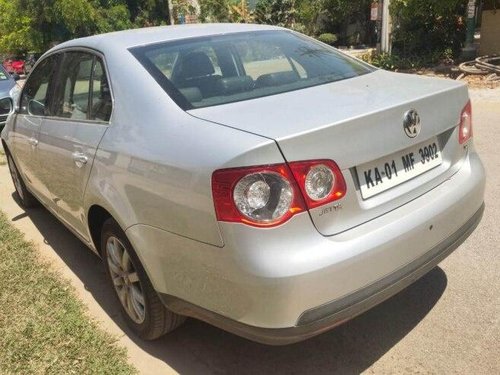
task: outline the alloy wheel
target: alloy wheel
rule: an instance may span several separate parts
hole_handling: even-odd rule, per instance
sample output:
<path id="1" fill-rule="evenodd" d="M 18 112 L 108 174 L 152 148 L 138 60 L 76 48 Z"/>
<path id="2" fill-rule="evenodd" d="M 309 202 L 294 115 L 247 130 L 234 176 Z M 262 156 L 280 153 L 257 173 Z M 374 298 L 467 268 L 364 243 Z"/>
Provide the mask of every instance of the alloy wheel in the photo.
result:
<path id="1" fill-rule="evenodd" d="M 143 289 L 137 272 L 128 253 L 126 248 L 120 240 L 114 236 L 110 236 L 107 240 L 106 245 L 107 263 L 115 290 L 121 303 L 128 315 L 135 323 L 140 324 L 144 322 L 145 318 L 145 301 Z"/>

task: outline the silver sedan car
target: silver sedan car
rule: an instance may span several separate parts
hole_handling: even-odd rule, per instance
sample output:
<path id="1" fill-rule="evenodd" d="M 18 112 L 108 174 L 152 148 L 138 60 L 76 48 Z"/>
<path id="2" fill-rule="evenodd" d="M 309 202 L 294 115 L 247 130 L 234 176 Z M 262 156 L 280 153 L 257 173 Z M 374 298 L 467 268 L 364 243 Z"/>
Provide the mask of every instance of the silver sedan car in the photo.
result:
<path id="1" fill-rule="evenodd" d="M 2 100 L 13 108 L 1 137 L 20 202 L 27 208 L 40 202 L 102 258 L 127 324 L 143 339 L 155 339 L 179 326 L 188 315 L 253 340 L 274 345 L 296 342 L 331 329 L 397 293 L 437 265 L 470 235 L 482 218 L 485 172 L 473 145 L 471 109 L 467 87 L 461 82 L 394 73 L 377 69 L 310 38 L 285 29 L 270 26 L 217 24 L 164 27 L 120 32 L 69 41 L 49 50 L 39 61 L 26 82 L 18 102 Z"/>

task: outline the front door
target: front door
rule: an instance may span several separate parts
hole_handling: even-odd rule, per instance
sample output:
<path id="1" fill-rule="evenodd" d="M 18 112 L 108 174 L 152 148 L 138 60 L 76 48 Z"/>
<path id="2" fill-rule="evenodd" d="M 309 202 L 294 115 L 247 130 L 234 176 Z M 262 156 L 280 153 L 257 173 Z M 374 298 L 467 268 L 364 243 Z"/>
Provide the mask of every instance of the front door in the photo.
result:
<path id="1" fill-rule="evenodd" d="M 64 52 L 51 108 L 53 115 L 44 119 L 39 135 L 38 158 L 43 161 L 47 171 L 43 183 L 52 194 L 52 198 L 60 218 L 83 236 L 87 238 L 86 230 L 85 213 L 83 209 L 83 197 L 97 148 L 107 128 L 111 112 L 111 97 L 107 79 L 101 59 L 92 53 L 79 51 Z"/>
<path id="2" fill-rule="evenodd" d="M 38 159 L 39 131 L 46 115 L 50 115 L 50 108 L 49 108 L 51 89 L 53 84 L 58 62 L 58 56 L 52 55 L 40 62 L 30 76 L 25 85 L 21 95 L 19 111 L 14 120 L 14 126 L 11 135 L 12 154 L 16 157 L 16 163 L 28 188 L 35 196 L 49 206 L 51 204 L 50 194 L 40 180 L 41 176 L 44 172 L 43 160 Z"/>

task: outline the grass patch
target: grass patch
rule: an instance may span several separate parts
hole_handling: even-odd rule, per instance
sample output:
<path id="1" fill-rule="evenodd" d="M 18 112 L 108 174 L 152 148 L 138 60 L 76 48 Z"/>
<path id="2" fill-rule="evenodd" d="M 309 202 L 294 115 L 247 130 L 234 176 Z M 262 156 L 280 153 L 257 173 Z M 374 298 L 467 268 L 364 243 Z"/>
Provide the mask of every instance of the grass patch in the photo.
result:
<path id="1" fill-rule="evenodd" d="M 138 372 L 128 364 L 126 351 L 118 346 L 112 336 L 103 331 L 86 315 L 84 306 L 76 297 L 72 288 L 44 263 L 38 257 L 33 244 L 25 240 L 21 232 L 11 225 L 4 214 L 0 213 L 0 374 L 133 374 Z"/>

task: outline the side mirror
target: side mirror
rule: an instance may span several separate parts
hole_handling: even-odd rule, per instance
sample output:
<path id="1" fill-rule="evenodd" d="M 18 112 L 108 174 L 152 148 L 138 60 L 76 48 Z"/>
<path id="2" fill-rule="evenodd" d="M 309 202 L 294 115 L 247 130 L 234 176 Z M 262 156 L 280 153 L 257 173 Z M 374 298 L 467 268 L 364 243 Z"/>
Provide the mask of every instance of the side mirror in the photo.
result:
<path id="1" fill-rule="evenodd" d="M 9 115 L 14 112 L 14 105 L 13 101 L 11 97 L 5 97 L 0 99 L 0 116 L 4 116 Z"/>
<path id="2" fill-rule="evenodd" d="M 39 116 L 44 116 L 45 114 L 45 105 L 33 99 L 28 102 L 28 112 L 30 115 Z"/>
<path id="3" fill-rule="evenodd" d="M 12 73 L 11 75 L 15 81 L 17 81 L 21 79 L 20 75 L 16 73 Z"/>

